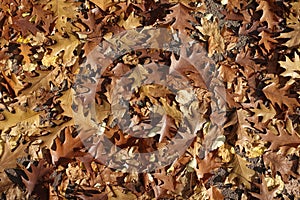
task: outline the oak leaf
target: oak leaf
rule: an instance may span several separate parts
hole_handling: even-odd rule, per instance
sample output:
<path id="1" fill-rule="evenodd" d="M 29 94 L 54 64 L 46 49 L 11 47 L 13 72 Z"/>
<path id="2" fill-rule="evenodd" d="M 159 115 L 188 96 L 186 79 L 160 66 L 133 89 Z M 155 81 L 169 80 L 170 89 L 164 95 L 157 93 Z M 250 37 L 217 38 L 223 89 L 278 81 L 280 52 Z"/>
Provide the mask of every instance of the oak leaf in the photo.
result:
<path id="1" fill-rule="evenodd" d="M 65 128 L 66 127 L 75 125 L 74 124 L 74 120 L 72 119 L 68 121 L 60 124 L 55 127 L 51 128 L 48 129 L 49 133 L 38 137 L 38 139 L 42 140 L 44 142 L 40 145 L 40 149 L 45 148 L 46 148 L 50 149 L 53 143 L 53 142 Z"/>
<path id="2" fill-rule="evenodd" d="M 3 153 L 0 159 L 0 173 L 4 172 L 5 169 L 9 168 L 13 168 L 17 166 L 17 164 L 16 159 L 18 158 L 26 155 L 25 150 L 27 147 L 27 145 L 21 143 L 15 150 L 11 150 L 11 149 L 8 143 L 5 143 Z"/>
<path id="3" fill-rule="evenodd" d="M 196 157 L 197 165 L 194 169 L 196 173 L 198 178 L 201 179 L 207 175 L 211 175 L 213 171 L 214 170 L 220 167 L 222 164 L 221 162 L 217 162 L 215 156 L 214 158 L 215 154 L 216 153 L 210 152 L 204 157 L 206 158 L 202 159 L 198 158 L 200 157 Z"/>
<path id="4" fill-rule="evenodd" d="M 214 186 L 212 186 L 208 189 L 208 193 L 210 197 L 210 200 L 224 200 L 224 197 L 220 190 Z"/>
<path id="5" fill-rule="evenodd" d="M 271 108 L 267 108 L 262 102 L 259 102 L 259 104 L 260 108 L 255 108 L 250 110 L 256 114 L 253 114 L 257 117 L 262 117 L 262 123 L 265 123 L 273 119 L 276 115 L 276 111 L 272 105 L 268 106 Z"/>
<path id="6" fill-rule="evenodd" d="M 232 167 L 232 171 L 231 169 L 230 174 L 227 179 L 231 182 L 237 179 L 238 181 L 239 182 L 244 184 L 246 188 L 251 188 L 251 180 L 255 173 L 255 171 L 249 168 L 248 168 L 247 164 L 249 164 L 245 159 L 240 156 L 236 154 L 234 157 L 233 161 L 229 164 L 229 167 Z"/>
<path id="7" fill-rule="evenodd" d="M 196 23 L 196 21 L 194 17 L 189 13 L 192 11 L 194 11 L 189 7 L 188 7 L 181 3 L 179 3 L 170 8 L 170 9 L 172 12 L 165 17 L 165 19 L 167 23 L 171 23 L 171 27 L 174 29 L 180 31 L 178 32 L 186 31 L 186 29 L 193 29 L 193 27 L 191 23 Z"/>
<path id="8" fill-rule="evenodd" d="M 251 48 L 248 46 L 247 46 L 241 50 L 237 55 L 235 61 L 244 68 L 242 72 L 243 73 L 245 77 L 249 77 L 254 73 L 256 69 L 255 68 L 256 64 L 253 59 L 253 56 L 251 54 Z"/>
<path id="9" fill-rule="evenodd" d="M 281 176 L 283 181 L 286 183 L 289 181 L 289 177 L 290 175 L 295 177 L 299 176 L 293 172 L 292 167 L 294 166 L 295 162 L 296 161 L 289 160 L 285 157 L 287 156 L 274 152 L 269 152 L 265 154 L 264 153 L 263 158 L 265 165 L 266 166 L 270 167 L 270 168 L 274 177 L 276 173 L 279 172 Z"/>
<path id="10" fill-rule="evenodd" d="M 38 163 L 38 164 L 36 167 L 32 162 L 31 166 L 30 164 L 31 172 L 29 170 L 25 169 L 24 171 L 28 178 L 28 180 L 27 180 L 23 177 L 22 176 L 22 180 L 27 189 L 30 195 L 34 190 L 35 188 L 35 186 L 40 182 L 38 181 L 42 181 L 43 176 L 44 176 L 50 172 L 51 170 L 51 169 L 45 166 L 46 161 L 42 160 L 41 159 Z"/>
<path id="11" fill-rule="evenodd" d="M 155 173 L 153 176 L 157 179 L 159 180 L 158 186 L 169 191 L 174 191 L 176 186 L 176 181 L 175 177 L 167 175 L 165 170 L 163 170 L 159 173 Z"/>
<path id="12" fill-rule="evenodd" d="M 63 63 L 68 66 L 73 64 L 75 60 L 74 61 L 75 56 L 73 53 L 74 51 L 80 43 L 80 42 L 76 36 L 72 34 L 73 33 L 68 34 L 68 38 L 64 37 L 58 33 L 51 37 L 52 39 L 56 41 L 56 44 L 53 45 L 49 47 L 52 50 L 49 58 L 57 58 L 58 54 L 63 51 Z M 42 61 L 45 64 L 47 64 L 47 59 L 46 61 L 44 57 Z"/>
<path id="13" fill-rule="evenodd" d="M 277 125 L 277 129 L 279 133 L 279 135 L 275 135 L 272 130 L 267 130 L 267 134 L 260 134 L 261 138 L 265 141 L 270 142 L 271 145 L 270 145 L 269 149 L 273 151 L 276 150 L 278 150 L 278 148 L 283 146 L 296 147 L 300 144 L 300 136 L 294 131 L 290 134 L 287 132 L 285 128 L 282 124 L 278 123 Z"/>
<path id="14" fill-rule="evenodd" d="M 262 90 L 265 95 L 271 102 L 274 107 L 277 103 L 282 109 L 283 105 L 285 105 L 289 108 L 287 109 L 292 112 L 296 107 L 300 105 L 296 98 L 290 98 L 287 93 L 287 88 L 279 88 L 279 79 L 276 75 L 275 77 L 271 77 L 271 84 L 268 85 L 262 89 Z"/>
<path id="15" fill-rule="evenodd" d="M 25 71 L 29 71 L 29 72 L 34 70 L 37 65 L 33 63 L 32 62 L 30 58 L 31 53 L 32 55 L 31 48 L 31 47 L 26 44 L 21 44 L 20 48 L 21 52 L 20 53 L 23 57 L 24 64 L 23 66 L 23 70 Z"/>
<path id="16" fill-rule="evenodd" d="M 250 115 L 247 111 L 242 109 L 238 109 L 237 112 L 237 120 L 238 126 L 237 135 L 238 139 L 236 143 L 236 145 L 238 145 L 241 147 L 245 146 L 248 143 L 252 140 L 252 138 L 247 130 L 249 129 L 253 129 L 251 125 L 248 120 L 249 115 Z"/>
<path id="17" fill-rule="evenodd" d="M 73 117 L 74 114 L 72 108 L 73 99 L 75 94 L 75 92 L 73 88 L 68 89 L 70 90 L 65 91 L 61 97 L 57 98 L 57 101 L 60 101 L 60 105 L 63 110 L 64 110 L 63 114 L 64 116 Z"/>
<path id="18" fill-rule="evenodd" d="M 73 31 L 74 30 L 79 30 L 71 23 L 70 22 L 71 20 L 75 21 L 77 18 L 79 6 L 82 3 L 68 0 L 52 0 L 46 5 L 46 9 L 50 7 L 50 9 L 54 14 L 55 17 L 56 15 L 56 22 L 55 26 L 60 33 L 65 33 L 65 32 L 69 33 Z"/>
<path id="19" fill-rule="evenodd" d="M 276 10 L 276 7 L 272 1 L 260 0 L 259 3 L 259 7 L 258 5 L 257 10 L 262 10 L 263 12 L 263 14 L 261 18 L 260 19 L 261 22 L 267 22 L 268 26 L 269 29 L 273 30 L 274 26 L 278 25 L 281 18 L 274 13 L 274 10 Z"/>
<path id="20" fill-rule="evenodd" d="M 36 25 L 37 24 L 41 22 L 46 23 L 48 23 L 46 22 L 50 20 L 49 19 L 48 17 L 52 16 L 51 15 L 51 11 L 47 10 L 44 9 L 45 5 L 41 4 L 33 4 L 31 16 L 31 19 L 34 19 Z M 47 31 L 46 29 L 45 31 Z"/>
<path id="21" fill-rule="evenodd" d="M 294 79 L 300 79 L 300 61 L 299 56 L 295 51 L 294 61 L 292 61 L 288 56 L 284 56 L 286 57 L 286 61 L 279 61 L 280 66 L 286 70 L 284 72 L 279 75 L 281 75 L 285 77 L 291 77 L 291 80 L 287 83 L 290 85 L 297 81 Z"/>
<path id="22" fill-rule="evenodd" d="M 299 46 L 300 44 L 300 22 L 296 23 L 298 24 L 293 25 L 289 25 L 289 27 L 293 29 L 292 31 L 288 32 L 281 33 L 279 37 L 276 38 L 288 38 L 289 40 L 285 43 L 283 44 L 288 47 L 292 47 Z"/>
<path id="23" fill-rule="evenodd" d="M 258 184 L 254 184 L 258 186 L 259 186 L 260 191 L 259 195 L 258 193 L 250 192 L 252 196 L 257 198 L 260 199 L 269 200 L 273 200 L 276 195 L 277 190 L 275 189 L 277 188 L 275 188 L 271 190 L 270 191 L 267 185 L 267 181 L 265 180 L 265 176 L 263 175 L 261 176 L 262 182 L 263 183 Z"/>
<path id="24" fill-rule="evenodd" d="M 30 31 L 33 35 L 36 35 L 37 31 L 38 33 L 39 31 L 36 26 L 32 23 L 30 21 L 30 16 L 23 17 L 19 16 L 15 16 L 13 20 L 14 27 L 21 32 L 23 36 L 27 36 Z"/>
<path id="25" fill-rule="evenodd" d="M 261 38 L 259 42 L 259 45 L 263 45 L 267 51 L 268 52 L 269 52 L 274 48 L 274 44 L 279 42 L 270 36 L 273 36 L 269 33 L 265 31 L 262 31 L 259 35 Z"/>
<path id="26" fill-rule="evenodd" d="M 25 78 L 25 82 L 31 85 L 30 87 L 23 90 L 21 94 L 24 95 L 33 95 L 31 94 L 38 91 L 41 89 L 45 89 L 46 91 L 50 91 L 51 88 L 50 83 L 50 82 L 60 84 L 62 81 L 60 77 L 63 75 L 61 69 L 58 67 L 57 67 L 50 71 L 37 71 L 38 75 L 38 76 L 33 77 L 29 77 Z"/>
<path id="27" fill-rule="evenodd" d="M 3 154 L 0 158 L 0 192 L 4 191 L 4 190 L 12 184 L 13 184 L 10 180 L 5 172 L 6 169 L 16 168 L 17 166 L 17 164 L 16 159 L 27 155 L 25 151 L 27 147 L 27 145 L 25 144 L 20 144 L 15 150 L 11 150 L 11 149 L 8 143 L 5 143 L 4 146 Z"/>
<path id="28" fill-rule="evenodd" d="M 11 74 L 11 78 L 9 78 L 2 70 L 2 76 L 3 76 L 5 80 L 13 91 L 14 91 L 15 95 L 18 96 L 20 91 L 24 89 L 25 86 L 23 84 L 14 73 Z"/>
<path id="29" fill-rule="evenodd" d="M 287 27 L 291 28 L 294 30 L 287 32 L 285 32 L 281 33 L 279 37 L 276 38 L 285 38 L 289 39 L 284 45 L 288 47 L 292 47 L 299 46 L 300 44 L 300 19 L 299 21 L 300 12 L 299 10 L 300 6 L 299 2 L 292 2 L 291 5 L 292 5 L 291 10 L 293 12 L 290 12 L 289 17 L 286 19 L 287 23 Z"/>
<path id="30" fill-rule="evenodd" d="M 100 10 L 107 11 L 107 9 L 115 4 L 112 0 L 89 0 L 96 5 L 100 8 L 102 9 Z"/>
<path id="31" fill-rule="evenodd" d="M 51 147 L 50 151 L 52 158 L 52 163 L 55 164 L 59 161 L 60 158 L 68 159 L 72 159 L 76 154 L 74 150 L 75 149 L 81 148 L 83 146 L 82 141 L 79 135 L 78 135 L 75 137 L 72 136 L 72 128 L 69 126 L 64 129 L 64 141 L 62 141 L 58 136 L 54 141 L 55 150 L 54 151 Z"/>
<path id="32" fill-rule="evenodd" d="M 118 23 L 119 26 L 123 27 L 127 30 L 136 28 L 141 25 L 141 21 L 142 17 L 137 16 L 136 17 L 134 12 L 131 12 L 127 19 L 125 21 L 124 19 L 124 15 L 126 14 L 122 13 L 123 14 L 119 17 L 121 17 L 120 21 Z"/>
<path id="33" fill-rule="evenodd" d="M 4 120 L 0 121 L 0 130 L 2 130 L 2 133 L 6 132 L 9 128 L 13 128 L 12 127 L 17 125 L 17 124 L 26 122 L 32 125 L 34 125 L 38 126 L 40 121 L 39 113 L 35 112 L 30 109 L 25 110 L 27 111 L 21 110 L 18 106 L 15 110 L 15 113 L 7 112 L 9 111 L 4 111 L 3 114 L 5 118 Z"/>

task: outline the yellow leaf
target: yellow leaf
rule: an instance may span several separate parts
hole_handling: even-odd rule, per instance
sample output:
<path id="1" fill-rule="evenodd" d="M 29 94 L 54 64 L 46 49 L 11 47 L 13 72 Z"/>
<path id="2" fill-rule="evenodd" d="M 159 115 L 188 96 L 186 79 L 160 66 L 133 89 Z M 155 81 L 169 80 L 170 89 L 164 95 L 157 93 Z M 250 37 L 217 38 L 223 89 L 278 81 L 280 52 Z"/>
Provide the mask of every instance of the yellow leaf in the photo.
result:
<path id="1" fill-rule="evenodd" d="M 222 158 L 222 162 L 225 163 L 231 162 L 229 161 L 232 159 L 232 155 L 233 155 L 230 150 L 231 147 L 232 149 L 232 147 L 226 144 L 223 145 L 219 148 L 218 148 L 217 152 L 218 150 L 218 156 Z"/>
<path id="2" fill-rule="evenodd" d="M 252 146 L 251 144 L 251 148 L 247 148 L 245 149 L 247 157 L 251 158 L 255 158 L 260 156 L 264 153 L 265 147 L 264 148 L 263 144 L 253 147 Z"/>
<path id="3" fill-rule="evenodd" d="M 129 16 L 125 21 L 124 18 L 124 13 L 122 13 L 120 17 L 121 19 L 118 23 L 118 25 L 122 27 L 123 26 L 126 30 L 131 29 L 133 29 L 141 25 L 140 21 L 141 21 L 142 18 L 140 17 L 135 17 L 135 16 L 134 12 L 131 12 Z"/>
<path id="4" fill-rule="evenodd" d="M 73 64 L 72 60 L 74 57 L 74 56 L 73 52 L 80 43 L 80 42 L 77 37 L 75 37 L 72 33 L 71 35 L 70 33 L 68 38 L 63 37 L 59 34 L 56 34 L 51 38 L 54 39 L 57 43 L 51 46 L 52 51 L 50 55 L 51 56 L 47 58 L 50 59 L 52 58 L 50 57 L 56 57 L 60 52 L 64 51 L 63 58 L 63 63 L 68 66 Z M 48 61 L 43 59 L 43 60 L 46 64 Z"/>
<path id="5" fill-rule="evenodd" d="M 49 55 L 44 55 L 43 59 L 42 60 L 42 64 L 47 67 L 50 67 L 52 64 L 52 66 L 56 66 L 56 59 L 59 57 L 55 56 Z"/>
<path id="6" fill-rule="evenodd" d="M 74 21 L 76 21 L 78 13 L 80 2 L 73 2 L 66 0 L 52 0 L 47 4 L 53 12 L 54 14 L 57 18 L 55 26 L 60 33 L 70 32 L 73 30 L 78 30 L 78 28 L 68 21 L 68 19 Z"/>
<path id="7" fill-rule="evenodd" d="M 228 177 L 229 182 L 232 182 L 237 178 L 238 181 L 242 183 L 249 189 L 251 188 L 251 179 L 252 177 L 255 173 L 255 171 L 247 167 L 248 162 L 243 158 L 240 156 L 236 154 L 233 161 L 229 166 L 232 167 L 232 170 L 229 176 Z"/>
<path id="8" fill-rule="evenodd" d="M 0 122 L 0 131 L 1 129 L 3 133 L 4 132 L 10 128 L 17 125 L 19 123 L 24 122 L 22 123 L 26 122 L 33 125 L 34 124 L 39 125 L 39 113 L 33 111 L 29 109 L 25 111 L 21 110 L 20 108 L 16 108 L 15 111 L 15 113 L 7 112 L 9 111 L 4 111 L 3 114 L 5 116 L 5 120 L 1 121 Z"/>
<path id="9" fill-rule="evenodd" d="M 25 37 L 25 38 L 21 36 L 19 36 L 16 41 L 18 43 L 26 44 L 30 42 L 30 37 Z"/>
<path id="10" fill-rule="evenodd" d="M 96 5 L 104 11 L 108 10 L 106 9 L 108 8 L 113 5 L 113 4 L 112 0 L 89 0 Z"/>
<path id="11" fill-rule="evenodd" d="M 65 116 L 72 117 L 73 117 L 73 111 L 71 106 L 73 101 L 73 98 L 75 93 L 74 89 L 70 88 L 70 89 L 63 93 L 63 94 L 60 98 L 56 99 L 60 101 L 60 105 L 64 111 L 63 115 Z"/>

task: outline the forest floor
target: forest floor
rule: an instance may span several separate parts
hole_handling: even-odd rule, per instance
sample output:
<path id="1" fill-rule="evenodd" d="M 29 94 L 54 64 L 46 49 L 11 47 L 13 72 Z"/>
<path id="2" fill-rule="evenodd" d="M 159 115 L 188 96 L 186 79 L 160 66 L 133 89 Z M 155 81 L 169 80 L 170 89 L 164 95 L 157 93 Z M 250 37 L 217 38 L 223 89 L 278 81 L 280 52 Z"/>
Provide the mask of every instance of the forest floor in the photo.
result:
<path id="1" fill-rule="evenodd" d="M 123 0 L 2 0 L 0 6 L 0 187 L 1 199 L 81 199 L 85 200 L 102 199 L 205 199 L 217 200 L 278 199 L 300 199 L 300 1 L 264 0 Z"/>

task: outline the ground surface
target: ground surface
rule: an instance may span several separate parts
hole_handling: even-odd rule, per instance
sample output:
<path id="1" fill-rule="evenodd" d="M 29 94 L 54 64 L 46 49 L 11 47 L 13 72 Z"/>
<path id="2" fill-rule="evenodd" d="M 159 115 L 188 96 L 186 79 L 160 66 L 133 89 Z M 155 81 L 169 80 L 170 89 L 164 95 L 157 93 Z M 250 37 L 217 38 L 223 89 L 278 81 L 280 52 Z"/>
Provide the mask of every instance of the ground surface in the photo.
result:
<path id="1" fill-rule="evenodd" d="M 220 1 L 154 0 L 119 1 L 100 0 L 2 0 L 0 6 L 0 132 L 0 191 L 2 199 L 216 199 L 300 199 L 300 122 L 299 118 L 300 72 L 300 3 L 296 1 L 255 0 L 251 1 L 225 0 Z"/>

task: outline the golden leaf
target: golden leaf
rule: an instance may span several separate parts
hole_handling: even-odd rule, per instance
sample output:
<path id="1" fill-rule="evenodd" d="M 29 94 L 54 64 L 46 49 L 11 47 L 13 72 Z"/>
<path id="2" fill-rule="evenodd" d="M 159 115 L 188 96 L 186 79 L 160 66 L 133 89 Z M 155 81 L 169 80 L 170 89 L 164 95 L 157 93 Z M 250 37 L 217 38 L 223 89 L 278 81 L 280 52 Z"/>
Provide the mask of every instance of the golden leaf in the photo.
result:
<path id="1" fill-rule="evenodd" d="M 243 158 L 240 156 L 236 154 L 233 161 L 229 166 L 232 167 L 232 170 L 229 176 L 228 177 L 229 182 L 231 182 L 235 179 L 237 178 L 239 182 L 243 183 L 245 186 L 246 187 L 250 189 L 251 187 L 251 179 L 252 177 L 255 173 L 255 171 L 247 167 L 248 162 Z"/>

